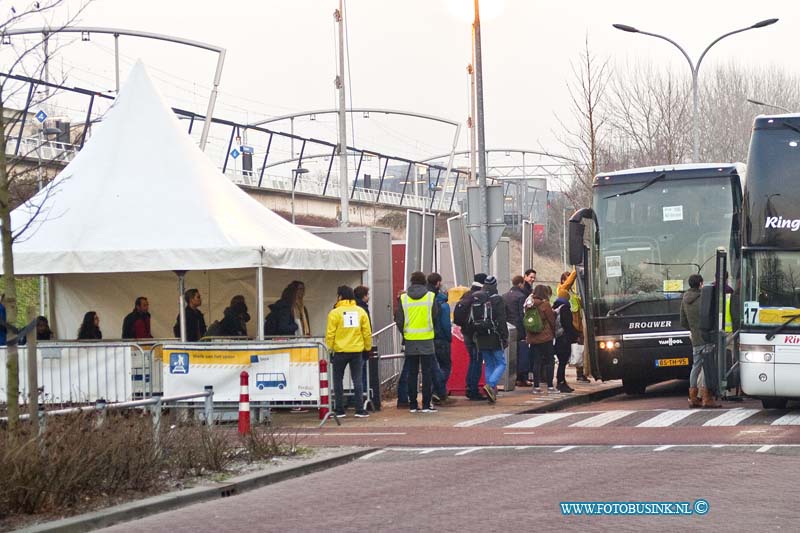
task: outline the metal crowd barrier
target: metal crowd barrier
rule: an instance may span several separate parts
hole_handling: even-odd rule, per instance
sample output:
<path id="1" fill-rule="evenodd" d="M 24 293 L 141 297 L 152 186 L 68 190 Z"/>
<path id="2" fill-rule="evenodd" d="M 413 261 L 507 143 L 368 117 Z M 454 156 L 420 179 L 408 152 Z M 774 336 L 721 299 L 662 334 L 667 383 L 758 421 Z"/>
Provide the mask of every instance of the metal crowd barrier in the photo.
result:
<path id="1" fill-rule="evenodd" d="M 204 392 L 164 397 L 159 396 L 153 398 L 122 402 L 108 403 L 103 400 L 99 400 L 92 405 L 45 411 L 41 407 L 38 414 L 39 420 L 39 434 L 44 431 L 46 424 L 46 418 L 50 416 L 64 416 L 97 411 L 101 415 L 100 424 L 104 419 L 105 412 L 144 407 L 149 409 L 152 417 L 154 435 L 157 443 L 159 438 L 162 409 L 168 407 L 181 407 L 178 402 L 200 398 L 204 398 L 204 421 L 208 427 L 214 423 L 213 387 L 206 386 Z M 20 420 L 29 420 L 30 414 L 20 414 Z M 7 417 L 1 417 L 0 422 L 7 422 Z"/>
<path id="2" fill-rule="evenodd" d="M 151 367 L 151 362 L 147 362 L 148 355 L 141 346 L 133 342 L 54 342 L 40 341 L 37 345 L 37 365 L 41 402 L 47 404 L 89 403 L 102 399 L 111 402 L 122 402 L 134 399 L 135 380 L 134 365 L 138 360 Z M 27 368 L 28 348 L 23 346 L 18 348 L 19 358 L 20 394 L 22 399 L 27 398 Z M 4 346 L 0 351 L 0 384 L 6 384 L 6 360 L 7 350 Z"/>

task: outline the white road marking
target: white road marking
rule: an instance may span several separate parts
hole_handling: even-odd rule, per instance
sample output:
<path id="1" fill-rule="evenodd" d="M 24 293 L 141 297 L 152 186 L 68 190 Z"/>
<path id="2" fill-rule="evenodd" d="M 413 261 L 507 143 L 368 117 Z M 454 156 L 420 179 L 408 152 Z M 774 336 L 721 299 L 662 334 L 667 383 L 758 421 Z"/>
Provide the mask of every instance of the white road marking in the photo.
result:
<path id="1" fill-rule="evenodd" d="M 507 428 L 530 428 L 537 427 L 572 415 L 576 413 L 547 413 L 537 415 L 525 420 L 504 427 Z"/>
<path id="2" fill-rule="evenodd" d="M 668 410 L 635 426 L 638 427 L 668 427 L 698 411 L 688 410 Z"/>
<path id="3" fill-rule="evenodd" d="M 718 416 L 705 422 L 702 426 L 735 426 L 744 420 L 761 411 L 757 409 L 733 409 L 724 412 Z"/>
<path id="4" fill-rule="evenodd" d="M 465 455 L 479 450 L 482 448 L 476 447 L 472 448 L 469 448 L 465 450 L 460 451 L 455 454 L 456 456 L 460 456 Z"/>
<path id="5" fill-rule="evenodd" d="M 768 451 L 772 448 L 773 448 L 773 445 L 765 445 L 763 446 L 762 446 L 756 450 L 756 453 L 764 453 Z"/>
<path id="6" fill-rule="evenodd" d="M 771 425 L 800 425 L 800 414 L 787 414 L 782 416 L 771 423 Z"/>
<path id="7" fill-rule="evenodd" d="M 499 414 L 489 415 L 465 421 L 455 424 L 454 427 L 469 427 L 473 426 L 494 420 L 504 418 L 512 415 L 510 414 Z"/>
<path id="8" fill-rule="evenodd" d="M 616 421 L 636 412 L 636 411 L 621 410 L 619 411 L 609 411 L 601 413 L 591 417 L 572 424 L 568 427 L 601 427 L 610 423 Z"/>
<path id="9" fill-rule="evenodd" d="M 667 450 L 673 447 L 673 445 L 664 445 L 653 449 L 654 452 L 658 452 Z"/>
<path id="10" fill-rule="evenodd" d="M 387 451 L 384 449 L 381 450 L 377 450 L 361 457 L 360 460 L 367 460 L 384 453 Z"/>
<path id="11" fill-rule="evenodd" d="M 577 447 L 575 446 L 568 446 L 564 447 L 554 451 L 554 453 L 563 453 L 573 449 Z"/>

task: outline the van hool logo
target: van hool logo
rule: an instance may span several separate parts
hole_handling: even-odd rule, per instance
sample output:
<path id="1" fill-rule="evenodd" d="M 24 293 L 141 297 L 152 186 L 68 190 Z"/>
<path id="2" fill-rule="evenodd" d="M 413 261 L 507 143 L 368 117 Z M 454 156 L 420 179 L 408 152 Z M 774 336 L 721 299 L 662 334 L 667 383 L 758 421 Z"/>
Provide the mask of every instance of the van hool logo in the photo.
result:
<path id="1" fill-rule="evenodd" d="M 672 346 L 677 345 L 683 345 L 685 340 L 681 339 L 667 338 L 669 339 L 665 339 L 659 340 L 659 344 L 662 345 Z"/>
<path id="2" fill-rule="evenodd" d="M 666 321 L 661 321 L 639 322 L 633 322 L 629 323 L 629 329 L 641 329 L 660 328 L 664 328 L 671 327 L 671 319 Z"/>
<path id="3" fill-rule="evenodd" d="M 766 218 L 765 228 L 780 229 L 789 229 L 794 232 L 800 230 L 800 219 L 785 219 L 781 216 L 772 216 Z"/>

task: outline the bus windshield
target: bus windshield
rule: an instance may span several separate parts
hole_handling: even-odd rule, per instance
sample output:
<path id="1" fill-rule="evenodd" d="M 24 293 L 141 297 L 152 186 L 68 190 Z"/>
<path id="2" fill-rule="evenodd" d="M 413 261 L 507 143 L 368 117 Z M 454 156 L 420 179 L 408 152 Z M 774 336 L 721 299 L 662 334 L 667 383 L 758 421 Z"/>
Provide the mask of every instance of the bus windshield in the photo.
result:
<path id="1" fill-rule="evenodd" d="M 642 185 L 627 183 L 596 187 L 594 191 L 594 208 L 597 218 L 599 241 L 595 255 L 596 271 L 594 293 L 598 313 L 635 315 L 647 312 L 677 312 L 677 307 L 656 303 L 671 301 L 677 304 L 686 288 L 689 275 L 700 272 L 705 280 L 712 281 L 715 267 L 714 257 L 717 247 L 730 248 L 735 198 L 730 176 L 713 178 L 662 180 L 632 194 L 621 195 Z"/>
<path id="2" fill-rule="evenodd" d="M 754 326 L 774 327 L 783 323 L 800 312 L 800 252 L 748 251 L 743 264 L 744 307 L 743 312 L 745 323 Z M 800 329 L 800 321 L 794 321 L 786 325 L 786 329 Z"/>

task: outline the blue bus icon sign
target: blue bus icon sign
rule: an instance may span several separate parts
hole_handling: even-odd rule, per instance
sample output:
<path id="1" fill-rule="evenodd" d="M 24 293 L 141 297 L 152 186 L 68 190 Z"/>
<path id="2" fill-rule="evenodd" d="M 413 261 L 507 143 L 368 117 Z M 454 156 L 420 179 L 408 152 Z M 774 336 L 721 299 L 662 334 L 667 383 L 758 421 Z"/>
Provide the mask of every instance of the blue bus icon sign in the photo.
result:
<path id="1" fill-rule="evenodd" d="M 263 390 L 265 388 L 277 388 L 281 390 L 285 388 L 287 384 L 285 374 L 281 372 L 282 373 L 256 373 L 256 386 L 259 390 Z"/>

